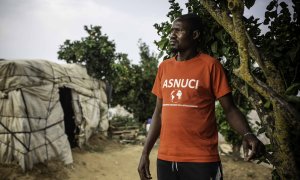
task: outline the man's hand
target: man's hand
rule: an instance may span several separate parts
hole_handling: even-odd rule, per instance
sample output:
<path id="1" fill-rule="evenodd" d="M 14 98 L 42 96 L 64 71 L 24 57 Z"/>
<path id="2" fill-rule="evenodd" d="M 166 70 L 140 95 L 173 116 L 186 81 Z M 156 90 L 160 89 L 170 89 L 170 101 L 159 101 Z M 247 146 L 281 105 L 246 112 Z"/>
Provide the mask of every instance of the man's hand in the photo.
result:
<path id="1" fill-rule="evenodd" d="M 152 179 L 149 168 L 150 164 L 149 156 L 148 155 L 142 154 L 141 159 L 140 157 L 140 162 L 138 168 L 138 170 L 140 177 L 141 180 L 147 180 Z"/>
<path id="2" fill-rule="evenodd" d="M 258 158 L 265 154 L 265 147 L 263 143 L 254 135 L 253 134 L 249 134 L 245 136 L 244 135 L 243 142 L 244 160 L 247 161 L 254 160 L 252 159 Z M 251 151 L 250 155 L 249 153 L 249 148 Z"/>

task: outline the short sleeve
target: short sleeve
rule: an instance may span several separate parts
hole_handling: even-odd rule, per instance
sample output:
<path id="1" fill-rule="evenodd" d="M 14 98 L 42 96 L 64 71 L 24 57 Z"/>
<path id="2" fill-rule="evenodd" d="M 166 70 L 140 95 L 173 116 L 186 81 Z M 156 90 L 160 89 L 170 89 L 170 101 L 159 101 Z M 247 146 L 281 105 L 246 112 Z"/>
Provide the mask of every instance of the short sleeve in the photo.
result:
<path id="1" fill-rule="evenodd" d="M 158 97 L 158 98 L 162 99 L 162 95 L 161 84 L 162 75 L 162 71 L 161 64 L 158 69 L 158 72 L 157 72 L 155 81 L 152 89 L 152 93 Z"/>
<path id="2" fill-rule="evenodd" d="M 225 72 L 220 62 L 219 61 L 215 61 L 217 62 L 213 64 L 212 71 L 211 79 L 213 88 L 213 92 L 216 99 L 218 99 L 223 96 L 231 92 L 232 91 L 230 86 L 229 85 Z"/>

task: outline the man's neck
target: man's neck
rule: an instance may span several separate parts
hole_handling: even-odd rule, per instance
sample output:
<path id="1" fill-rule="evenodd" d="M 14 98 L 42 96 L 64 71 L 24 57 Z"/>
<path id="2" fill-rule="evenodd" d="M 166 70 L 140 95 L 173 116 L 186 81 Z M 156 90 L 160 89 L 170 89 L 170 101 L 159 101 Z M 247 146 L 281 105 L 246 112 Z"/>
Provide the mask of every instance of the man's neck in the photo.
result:
<path id="1" fill-rule="evenodd" d="M 177 53 L 176 60 L 179 61 L 185 61 L 193 58 L 197 56 L 199 52 L 196 50 L 188 50 L 190 51 L 179 52 Z"/>

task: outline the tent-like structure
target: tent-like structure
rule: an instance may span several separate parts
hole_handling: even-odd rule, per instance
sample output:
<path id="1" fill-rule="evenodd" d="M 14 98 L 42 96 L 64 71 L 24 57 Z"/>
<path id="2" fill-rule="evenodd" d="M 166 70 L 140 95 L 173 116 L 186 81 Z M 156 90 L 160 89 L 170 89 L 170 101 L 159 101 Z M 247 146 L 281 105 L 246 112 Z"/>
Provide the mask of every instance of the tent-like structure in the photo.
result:
<path id="1" fill-rule="evenodd" d="M 52 62 L 41 60 L 0 60 L 0 163 L 17 163 L 24 169 L 31 169 L 35 163 L 47 161 L 54 157 L 61 159 L 64 163 L 68 164 L 73 162 L 71 151 L 71 146 L 77 145 L 82 146 L 95 131 L 101 131 L 106 132 L 108 128 L 107 107 L 107 99 L 105 91 L 105 83 L 101 81 L 91 78 L 87 73 L 85 68 L 79 65 L 73 64 L 57 64 Z"/>

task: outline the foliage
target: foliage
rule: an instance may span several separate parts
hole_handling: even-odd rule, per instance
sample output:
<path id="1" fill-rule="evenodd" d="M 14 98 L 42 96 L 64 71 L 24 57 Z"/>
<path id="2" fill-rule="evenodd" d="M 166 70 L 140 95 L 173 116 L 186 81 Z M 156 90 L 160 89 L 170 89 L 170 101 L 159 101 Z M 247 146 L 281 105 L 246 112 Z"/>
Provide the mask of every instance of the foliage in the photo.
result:
<path id="1" fill-rule="evenodd" d="M 112 100 L 112 106 L 119 104 L 123 105 L 129 112 L 133 113 L 135 117 L 140 121 L 144 121 L 148 118 L 151 117 L 154 110 L 155 104 L 155 96 L 151 94 L 152 86 L 154 82 L 157 70 L 158 63 L 158 59 L 155 54 L 151 54 L 148 46 L 140 41 L 139 43 L 140 55 L 141 59 L 139 65 L 131 64 L 127 57 L 127 55 L 123 54 L 118 54 L 116 63 L 113 65 L 114 73 L 114 78 L 112 82 L 113 89 Z"/>
<path id="2" fill-rule="evenodd" d="M 157 30 L 158 35 L 162 38 L 158 41 L 153 42 L 159 47 L 157 48 L 161 50 L 159 56 L 159 58 L 165 54 L 164 51 L 165 51 L 167 55 L 163 58 L 165 59 L 171 56 L 171 51 L 168 45 L 169 43 L 169 39 L 168 39 L 170 31 L 171 31 L 171 26 L 170 22 L 167 21 L 160 24 L 154 24 L 154 26 Z M 170 11 L 167 15 L 167 17 L 169 17 L 171 22 L 175 20 L 176 18 L 182 14 L 182 10 L 177 2 L 176 4 L 175 1 L 176 0 L 169 0 L 170 4 Z"/>
<path id="3" fill-rule="evenodd" d="M 84 26 L 84 30 L 87 32 L 88 36 L 84 37 L 79 40 L 72 41 L 70 40 L 66 40 L 63 45 L 60 46 L 58 53 L 58 59 L 64 60 L 68 63 L 77 63 L 81 64 L 86 65 L 88 73 L 92 76 L 99 79 L 106 80 L 110 80 L 112 72 L 112 64 L 114 63 L 115 55 L 115 46 L 114 42 L 109 40 L 107 35 L 103 35 L 101 31 L 101 26 L 92 26 Z"/>
<path id="4" fill-rule="evenodd" d="M 141 61 L 140 60 L 141 73 L 142 71 L 141 76 L 142 78 L 140 84 L 141 82 L 139 97 L 140 102 L 142 102 L 141 107 L 142 107 L 142 111 L 140 111 L 139 119 L 143 121 L 144 121 L 150 117 L 152 117 L 154 110 L 156 102 L 156 96 L 155 96 L 151 93 L 153 84 L 155 80 L 158 67 L 158 59 L 154 53 L 150 53 L 149 47 L 144 43 L 140 41 L 139 45 Z"/>
<path id="5" fill-rule="evenodd" d="M 300 24 L 296 14 L 292 17 L 287 4 L 284 2 L 279 2 L 275 0 L 272 0 L 268 6 L 265 15 L 264 25 L 267 25 L 270 30 L 265 34 L 261 38 L 265 40 L 257 43 L 266 52 L 265 56 L 273 61 L 276 67 L 279 71 L 284 80 L 284 89 L 288 89 L 292 87 L 295 83 L 300 82 L 299 70 L 300 46 L 300 38 L 299 34 Z M 297 95 L 296 91 L 291 95 Z M 295 87 L 295 89 L 299 89 L 299 87 Z"/>
<path id="6" fill-rule="evenodd" d="M 116 124 L 118 127 L 118 124 L 123 125 L 121 126 L 127 127 L 136 125 L 140 125 L 141 124 L 137 121 L 136 120 L 135 118 L 129 116 L 125 116 L 115 115 L 117 116 L 113 116 L 111 120 L 111 124 Z"/>
<path id="7" fill-rule="evenodd" d="M 257 112 L 262 122 L 259 133 L 266 132 L 266 135 L 271 139 L 271 144 L 268 148 L 269 152 L 266 157 L 276 168 L 273 174 L 275 179 L 276 174 L 283 179 L 295 179 L 300 178 L 300 147 L 299 143 L 300 137 L 300 123 L 299 116 L 300 98 L 296 96 L 299 90 L 300 77 L 299 74 L 300 36 L 298 32 L 300 31 L 300 4 L 294 0 L 288 3 L 295 13 L 291 14 L 287 3 L 288 1 L 271 0 L 265 11 L 265 18 L 262 20 L 264 24 L 268 28 L 265 33 L 261 32 L 262 25 L 259 19 L 253 16 L 249 17 L 243 17 L 244 7 L 250 9 L 256 3 L 255 0 L 244 1 L 240 0 L 199 0 L 189 0 L 186 4 L 187 11 L 195 13 L 202 17 L 203 29 L 201 40 L 202 42 L 201 51 L 212 55 L 220 59 L 229 74 L 233 87 L 246 97 Z M 171 20 L 160 24 L 154 24 L 161 39 L 155 43 L 165 54 L 170 55 L 168 47 L 168 35 L 170 31 L 171 22 L 181 14 L 182 10 L 174 0 L 169 0 L 171 5 L 169 14 L 167 15 Z"/>
<path id="8" fill-rule="evenodd" d="M 222 134 L 225 139 L 225 141 L 231 144 L 232 145 L 240 145 L 242 144 L 242 140 L 241 136 L 236 133 L 236 132 L 232 130 L 228 123 L 227 124 L 226 117 L 224 111 L 219 103 L 218 103 L 215 110 L 216 112 L 216 117 L 218 125 L 218 129 L 221 134 Z"/>

